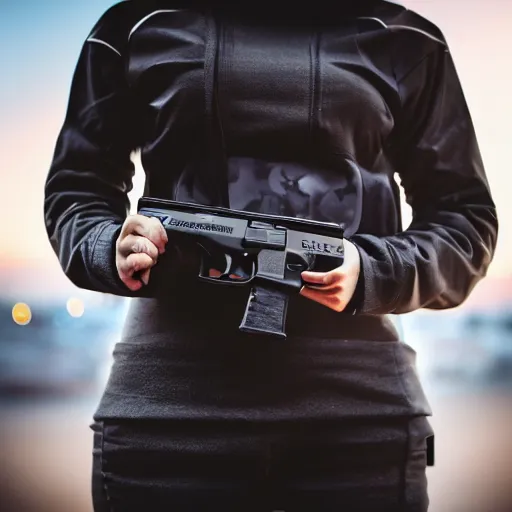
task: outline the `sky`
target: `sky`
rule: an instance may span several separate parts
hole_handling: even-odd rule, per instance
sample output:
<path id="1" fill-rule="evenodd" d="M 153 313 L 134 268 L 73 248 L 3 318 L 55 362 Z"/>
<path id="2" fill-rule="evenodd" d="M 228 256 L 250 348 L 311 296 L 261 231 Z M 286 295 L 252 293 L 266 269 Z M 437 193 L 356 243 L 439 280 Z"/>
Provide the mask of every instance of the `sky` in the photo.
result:
<path id="1" fill-rule="evenodd" d="M 107 0 L 2 0 L 2 15 L 0 19 L 0 113 L 0 203 L 5 216 L 0 222 L 0 285 L 4 291 L 22 282 L 24 286 L 68 286 L 46 237 L 43 220 L 43 187 L 57 136 L 64 118 L 72 74 L 82 45 L 92 27 L 105 10 L 116 2 Z M 505 282 L 512 277 L 512 211 L 510 167 L 510 120 L 512 116 L 512 96 L 509 92 L 512 76 L 509 53 L 512 43 L 509 21 L 512 17 L 512 0 L 404 0 L 403 4 L 432 20 L 442 29 L 450 46 L 472 115 L 484 161 L 500 216 L 500 236 L 498 249 L 488 274 Z M 131 196 L 133 205 L 142 191 L 143 173 L 138 164 L 134 191 Z M 406 210 L 405 219 L 406 224 L 410 213 Z"/>

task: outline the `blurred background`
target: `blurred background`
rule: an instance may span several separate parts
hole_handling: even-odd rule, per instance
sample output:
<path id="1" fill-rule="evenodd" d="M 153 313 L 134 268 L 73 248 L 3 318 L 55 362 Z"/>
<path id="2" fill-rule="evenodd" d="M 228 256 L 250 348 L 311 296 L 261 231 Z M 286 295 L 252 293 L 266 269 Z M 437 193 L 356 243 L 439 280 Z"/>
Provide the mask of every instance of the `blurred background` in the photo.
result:
<path id="1" fill-rule="evenodd" d="M 114 3 L 110 0 L 71 1 L 67 0 L 1 0 L 0 23 L 0 155 L 0 203 L 3 214 L 0 229 L 0 445 L 2 470 L 0 474 L 0 510 L 7 512 L 90 512 L 89 481 L 92 437 L 88 426 L 109 372 L 112 348 L 119 337 L 128 301 L 78 290 L 65 279 L 47 240 L 42 215 L 43 185 L 66 108 L 71 78 L 82 43 L 101 14 Z M 488 276 L 462 307 L 442 313 L 416 312 L 400 318 L 404 339 L 418 352 L 418 368 L 434 409 L 433 425 L 436 431 L 436 466 L 428 470 L 432 512 L 506 512 L 512 510 L 512 258 L 512 212 L 508 122 L 512 117 L 512 68 L 508 50 L 512 45 L 512 3 L 507 0 L 408 0 L 403 3 L 439 24 L 449 42 L 470 107 L 501 220 L 500 244 Z M 138 162 L 135 184 L 131 197 L 133 207 L 142 191 L 143 172 Z M 410 211 L 404 207 L 404 222 L 408 224 Z"/>

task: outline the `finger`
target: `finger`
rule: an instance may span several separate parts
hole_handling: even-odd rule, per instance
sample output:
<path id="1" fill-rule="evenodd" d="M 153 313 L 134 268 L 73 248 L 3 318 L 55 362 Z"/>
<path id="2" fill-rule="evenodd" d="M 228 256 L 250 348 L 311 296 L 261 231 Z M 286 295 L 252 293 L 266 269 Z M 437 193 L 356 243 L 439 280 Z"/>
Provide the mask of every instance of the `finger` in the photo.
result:
<path id="1" fill-rule="evenodd" d="M 139 235 L 149 239 L 158 249 L 160 254 L 161 253 L 165 252 L 165 246 L 168 241 L 167 233 L 161 223 L 157 218 L 138 215 L 133 215 L 128 218 L 123 227 L 121 234 L 121 239 L 131 234 Z"/>
<path id="2" fill-rule="evenodd" d="M 328 272 L 318 272 L 306 271 L 302 272 L 301 276 L 303 280 L 307 283 L 315 285 L 324 286 L 329 286 L 335 283 L 341 279 L 342 274 L 336 269 Z"/>
<path id="3" fill-rule="evenodd" d="M 159 250 L 160 254 L 165 253 L 165 247 L 168 241 L 168 237 L 165 229 L 159 219 L 152 217 L 154 218 L 149 218 L 149 232 L 147 238 L 155 244 Z"/>
<path id="4" fill-rule="evenodd" d="M 123 225 L 121 230 L 120 237 L 123 238 L 128 235 L 133 233 L 137 227 L 142 228 L 146 225 L 148 218 L 138 214 L 134 214 L 136 215 L 131 215 L 127 217 Z"/>
<path id="5" fill-rule="evenodd" d="M 304 286 L 300 293 L 304 297 L 314 301 L 337 312 L 341 312 L 346 306 L 346 301 L 341 297 L 337 294 L 329 294 L 323 293 L 317 290 L 312 290 Z"/>
<path id="6" fill-rule="evenodd" d="M 337 294 L 342 293 L 344 288 L 341 281 L 338 280 L 330 284 L 324 285 L 314 285 L 306 283 L 304 284 L 307 289 L 318 291 L 324 294 Z"/>
<path id="7" fill-rule="evenodd" d="M 139 279 L 134 279 L 133 275 L 135 272 L 144 271 L 150 268 L 154 265 L 154 261 L 151 257 L 144 253 L 132 253 L 126 258 L 121 258 L 117 265 L 119 275 L 121 279 L 125 284 L 129 285 L 129 283 L 133 285 L 134 282 L 139 281 Z"/>
<path id="8" fill-rule="evenodd" d="M 334 311 L 339 312 L 343 311 L 346 306 L 346 302 L 337 295 L 330 295 L 322 294 L 314 290 L 303 289 L 301 292 L 301 295 L 308 299 L 318 303 Z"/>
<path id="9" fill-rule="evenodd" d="M 129 234 L 118 243 L 118 251 L 121 256 L 127 257 L 133 253 L 144 253 L 151 257 L 155 262 L 158 258 L 159 250 L 154 243 L 145 237 Z"/>
<path id="10" fill-rule="evenodd" d="M 123 283 L 132 291 L 137 291 L 141 289 L 144 285 L 141 280 L 136 280 L 129 278 L 125 279 L 122 279 Z"/>
<path id="11" fill-rule="evenodd" d="M 151 271 L 151 268 L 149 268 L 147 269 L 141 273 L 140 278 L 141 281 L 146 285 L 148 285 Z"/>

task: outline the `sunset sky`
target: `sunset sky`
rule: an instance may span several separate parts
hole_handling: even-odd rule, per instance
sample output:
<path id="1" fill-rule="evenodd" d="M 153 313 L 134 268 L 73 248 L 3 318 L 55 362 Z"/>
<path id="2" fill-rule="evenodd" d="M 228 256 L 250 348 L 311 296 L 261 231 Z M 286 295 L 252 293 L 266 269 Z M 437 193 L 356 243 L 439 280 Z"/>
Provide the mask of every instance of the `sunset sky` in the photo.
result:
<path id="1" fill-rule="evenodd" d="M 107 0 L 70 1 L 66 0 L 5 0 L 2 4 L 2 15 L 0 19 L 0 61 L 2 72 L 0 83 L 0 152 L 1 158 L 0 199 L 4 216 L 0 222 L 0 283 L 5 291 L 12 282 L 21 280 L 24 269 L 43 273 L 48 281 L 57 286 L 65 285 L 55 257 L 49 246 L 44 229 L 42 212 L 43 186 L 57 136 L 64 117 L 71 78 L 81 46 L 91 28 L 104 11 L 115 2 Z M 512 32 L 509 27 L 512 16 L 512 0 L 407 0 L 402 3 L 431 19 L 442 29 L 450 45 L 473 117 L 481 149 L 501 221 L 499 247 L 490 272 L 491 276 L 502 278 L 512 277 L 512 254 L 511 142 L 512 96 L 509 92 L 512 84 Z M 142 174 L 139 166 L 132 203 L 141 192 Z M 27 275 L 24 284 L 30 286 Z"/>

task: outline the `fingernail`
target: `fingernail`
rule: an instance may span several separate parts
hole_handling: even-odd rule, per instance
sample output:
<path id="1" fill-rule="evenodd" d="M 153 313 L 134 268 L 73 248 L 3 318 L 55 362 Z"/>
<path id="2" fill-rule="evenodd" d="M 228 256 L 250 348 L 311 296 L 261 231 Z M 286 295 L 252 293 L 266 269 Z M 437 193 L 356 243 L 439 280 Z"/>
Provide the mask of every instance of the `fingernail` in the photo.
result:
<path id="1" fill-rule="evenodd" d="M 141 275 L 141 279 L 144 284 L 144 285 L 148 285 L 149 280 L 149 276 L 146 274 L 142 276 Z"/>

